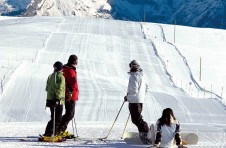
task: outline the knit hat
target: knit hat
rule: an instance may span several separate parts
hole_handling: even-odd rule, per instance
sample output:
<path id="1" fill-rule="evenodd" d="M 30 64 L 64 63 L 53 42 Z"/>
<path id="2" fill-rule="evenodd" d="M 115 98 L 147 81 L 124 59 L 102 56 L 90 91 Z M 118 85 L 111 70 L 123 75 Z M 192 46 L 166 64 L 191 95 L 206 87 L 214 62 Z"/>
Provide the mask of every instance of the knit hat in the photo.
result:
<path id="1" fill-rule="evenodd" d="M 140 69 L 140 65 L 138 61 L 136 60 L 132 60 L 129 65 L 131 69 Z"/>
<path id="2" fill-rule="evenodd" d="M 63 69 L 63 65 L 60 61 L 56 61 L 58 62 L 55 62 L 53 66 L 55 70 L 61 71 Z"/>

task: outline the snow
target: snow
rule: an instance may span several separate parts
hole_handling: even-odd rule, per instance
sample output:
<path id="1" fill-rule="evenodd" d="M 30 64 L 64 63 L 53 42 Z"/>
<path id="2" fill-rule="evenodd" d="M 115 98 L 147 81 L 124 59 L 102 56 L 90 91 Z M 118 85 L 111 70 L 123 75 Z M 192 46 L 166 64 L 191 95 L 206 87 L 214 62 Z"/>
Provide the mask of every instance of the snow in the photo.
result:
<path id="1" fill-rule="evenodd" d="M 0 16 L 2 13 L 6 13 L 12 11 L 13 9 L 11 5 L 7 4 L 6 0 L 0 0 Z"/>
<path id="2" fill-rule="evenodd" d="M 174 27 L 170 25 L 121 21 L 90 18 L 72 17 L 25 17 L 0 20 L 0 78 L 1 82 L 0 111 L 0 147 L 71 147 L 75 146 L 82 147 L 133 147 L 126 144 L 121 138 L 124 127 L 129 114 L 127 101 L 123 106 L 115 125 L 106 142 L 96 140 L 91 138 L 101 138 L 107 135 L 123 102 L 123 98 L 126 93 L 128 81 L 129 62 L 134 59 L 139 60 L 149 86 L 149 90 L 145 98 L 143 117 L 148 124 L 155 123 L 160 116 L 164 108 L 169 107 L 173 109 L 176 117 L 182 125 L 182 132 L 196 132 L 199 136 L 199 141 L 197 145 L 192 147 L 226 147 L 226 121 L 225 92 L 218 89 L 225 85 L 224 69 L 224 51 L 226 35 L 226 30 L 205 29 L 177 26 L 176 31 L 177 38 L 174 45 L 173 34 Z M 53 70 L 52 66 L 55 61 L 66 63 L 70 54 L 78 54 L 78 64 L 79 100 L 76 105 L 76 113 L 75 118 L 79 136 L 87 138 L 82 140 L 59 143 L 21 142 L 17 139 L 21 137 L 42 135 L 49 118 L 49 110 L 45 108 L 46 95 L 45 84 L 48 76 Z M 199 70 L 197 61 L 200 55 L 203 59 L 203 79 L 199 81 Z M 137 131 L 136 127 L 129 121 L 126 131 Z M 209 63 L 205 63 L 206 56 L 210 59 Z M 74 131 L 69 123 L 69 132 Z M 207 89 L 212 83 L 213 89 Z M 204 65 L 208 64 L 208 70 Z"/>
<path id="3" fill-rule="evenodd" d="M 69 0 L 65 1 L 61 0 L 47 0 L 49 1 L 44 0 L 40 0 L 38 1 L 33 1 L 29 4 L 27 12 L 25 12 L 25 16 L 69 16 L 96 17 L 107 18 L 111 17 L 109 13 L 111 9 L 111 7 L 107 2 L 107 0 Z"/>

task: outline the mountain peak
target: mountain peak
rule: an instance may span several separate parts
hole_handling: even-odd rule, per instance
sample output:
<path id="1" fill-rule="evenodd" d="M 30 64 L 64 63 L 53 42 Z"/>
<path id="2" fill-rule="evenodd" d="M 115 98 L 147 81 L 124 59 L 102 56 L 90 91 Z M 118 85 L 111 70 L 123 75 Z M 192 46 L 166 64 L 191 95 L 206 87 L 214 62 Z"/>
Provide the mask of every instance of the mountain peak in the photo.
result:
<path id="1" fill-rule="evenodd" d="M 111 9 L 111 7 L 107 2 L 106 0 L 85 0 L 87 1 L 81 0 L 69 0 L 65 1 L 61 0 L 33 0 L 29 5 L 27 8 L 26 13 L 25 11 L 24 16 L 91 16 L 96 17 L 107 18 L 111 17 L 110 13 Z"/>

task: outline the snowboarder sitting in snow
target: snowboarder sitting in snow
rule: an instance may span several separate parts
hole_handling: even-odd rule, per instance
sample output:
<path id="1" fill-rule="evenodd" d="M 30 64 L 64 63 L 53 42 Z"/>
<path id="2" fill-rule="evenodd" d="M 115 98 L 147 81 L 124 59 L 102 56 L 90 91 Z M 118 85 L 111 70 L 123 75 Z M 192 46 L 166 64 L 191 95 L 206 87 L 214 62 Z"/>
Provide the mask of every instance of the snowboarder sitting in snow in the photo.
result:
<path id="1" fill-rule="evenodd" d="M 139 64 L 136 60 L 132 60 L 129 65 L 130 69 L 129 75 L 130 75 L 128 87 L 127 91 L 127 95 L 124 97 L 124 101 L 128 101 L 129 103 L 129 110 L 131 115 L 131 119 L 133 123 L 137 126 L 139 132 L 139 136 L 141 140 L 144 144 L 151 144 L 151 141 L 147 138 L 149 130 L 148 124 L 143 120 L 141 113 L 143 108 L 144 98 L 147 88 L 143 74 L 142 69 L 141 69 Z"/>
<path id="2" fill-rule="evenodd" d="M 161 118 L 158 119 L 156 125 L 156 133 L 155 146 L 158 147 L 169 147 L 169 148 L 174 146 L 174 139 L 176 142 L 176 146 L 177 144 L 178 148 L 183 148 L 183 145 L 181 145 L 182 141 L 181 142 L 180 129 L 180 125 L 178 121 L 176 119 L 172 110 L 173 109 L 167 108 L 163 110 Z"/>
<path id="3" fill-rule="evenodd" d="M 63 66 L 64 65 L 60 62 L 58 61 L 53 65 L 54 69 L 54 72 L 48 77 L 46 87 L 47 95 L 47 99 L 46 106 L 50 108 L 51 115 L 51 119 L 47 124 L 45 132 L 43 136 L 38 139 L 41 141 L 60 141 L 64 140 L 59 136 L 55 136 L 62 118 L 62 114 L 64 101 L 65 95 L 65 79 L 62 72 Z"/>

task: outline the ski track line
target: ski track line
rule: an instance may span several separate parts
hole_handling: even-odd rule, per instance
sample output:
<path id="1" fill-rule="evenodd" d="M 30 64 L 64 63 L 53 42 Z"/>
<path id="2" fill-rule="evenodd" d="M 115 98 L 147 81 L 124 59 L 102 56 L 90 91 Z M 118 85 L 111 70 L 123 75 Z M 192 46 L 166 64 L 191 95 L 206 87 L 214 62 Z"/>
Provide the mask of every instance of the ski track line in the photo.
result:
<path id="1" fill-rule="evenodd" d="M 157 99 L 155 97 L 154 98 L 152 94 L 150 96 L 152 102 L 152 105 L 153 105 L 155 112 L 154 112 L 154 115 L 155 115 L 155 121 L 157 121 L 158 118 L 160 118 L 158 117 L 158 113 L 161 113 L 162 112 L 162 109 L 160 109 L 160 107 L 161 105 L 158 102 L 157 100 L 154 99 Z M 155 101 L 154 101 L 155 100 Z"/>
<path id="2" fill-rule="evenodd" d="M 21 64 L 17 64 L 19 65 L 13 70 L 12 70 L 8 76 L 10 78 L 8 78 L 8 82 L 5 82 L 5 85 L 4 90 L 0 96 L 0 102 L 1 100 L 8 90 L 13 84 L 15 80 L 15 76 L 16 76 L 20 68 L 23 63 L 23 62 L 23 61 L 19 63 Z M 7 78 L 8 77 L 5 78 L 6 80 Z"/>
<path id="3" fill-rule="evenodd" d="M 158 53 L 158 50 L 154 42 L 150 39 L 149 40 L 150 41 L 152 45 L 156 55 L 160 60 L 163 65 L 166 75 L 168 75 L 170 80 L 176 88 L 180 89 L 182 92 L 186 94 L 184 90 L 181 88 L 177 87 L 173 81 L 171 76 L 167 70 L 166 65 L 164 61 Z M 182 107 L 183 105 L 184 112 L 187 116 L 190 121 L 192 121 L 189 115 L 191 114 L 190 112 L 184 104 L 178 99 L 174 97 L 173 97 L 176 101 L 177 99 L 177 103 L 178 101 L 180 105 L 181 104 Z M 146 37 L 146 35 L 144 31 L 142 23 L 140 23 L 142 31 L 142 32 L 144 35 L 144 39 L 147 39 L 148 40 Z M 164 34 L 164 32 L 162 33 L 163 34 Z M 166 35 L 164 35 L 162 35 L 164 36 Z"/>
<path id="4" fill-rule="evenodd" d="M 72 31 L 73 37 L 71 41 L 71 43 L 66 55 L 66 57 L 69 57 L 71 50 L 73 46 L 72 46 L 74 42 L 75 39 L 74 34 L 75 22 L 72 27 Z"/>
<path id="5" fill-rule="evenodd" d="M 168 44 L 172 45 L 181 57 L 182 57 L 185 64 L 189 72 L 190 76 L 191 79 L 194 84 L 195 84 L 196 88 L 204 92 L 208 93 L 212 94 L 211 93 L 219 98 L 222 98 L 220 96 L 213 92 L 207 90 L 201 87 L 197 81 L 195 79 L 193 75 L 189 65 L 186 59 L 181 53 L 177 47 L 177 46 L 172 43 L 168 42 L 167 41 Z"/>
<path id="6" fill-rule="evenodd" d="M 81 52 L 85 52 L 84 55 L 85 56 L 89 57 L 89 59 L 88 57 L 93 73 L 96 69 L 95 68 L 94 60 L 93 62 L 92 56 L 91 58 L 90 55 L 92 52 L 90 48 L 88 47 L 86 48 L 89 50 L 85 50 Z M 96 96 L 97 100 L 92 99 L 90 98 L 90 103 L 91 102 L 95 104 L 96 105 L 92 107 L 96 108 L 97 105 L 101 104 L 101 102 L 99 102 L 100 87 L 98 87 L 95 93 L 99 93 L 95 95 L 94 96 Z M 88 107 L 90 106 L 87 106 L 83 107 L 83 110 L 87 112 L 89 111 L 89 115 L 88 118 L 92 120 L 93 116 L 93 111 Z M 96 82 L 94 84 L 94 87 L 92 89 L 94 90 L 97 84 L 98 84 L 96 75 L 98 74 L 95 73 L 91 76 L 93 76 L 93 79 L 91 80 L 95 80 L 92 82 Z M 90 37 L 86 40 L 88 44 L 89 42 L 90 44 Z M 80 41 L 83 43 L 84 43 L 84 40 Z M 97 115 L 99 115 L 99 109 L 98 111 L 97 109 L 98 113 Z M 81 44 L 81 46 L 85 46 L 83 45 Z M 90 96 L 91 98 L 92 96 Z M 87 110 L 88 109 L 90 110 Z"/>
<path id="7" fill-rule="evenodd" d="M 178 50 L 177 46 L 170 42 L 166 40 L 166 39 L 163 27 L 161 25 L 157 25 L 160 27 L 163 40 L 163 42 L 165 42 L 174 47 L 174 48 L 181 57 L 183 60 L 189 72 L 190 76 L 190 78 L 195 85 L 197 89 L 202 90 L 200 91 L 204 91 L 208 93 L 216 95 L 218 98 L 222 98 L 220 96 L 213 92 L 206 90 L 199 85 L 199 84 L 195 79 L 193 75 L 190 67 L 185 56 L 183 56 L 179 49 Z"/>
<path id="8" fill-rule="evenodd" d="M 9 79 L 9 80 L 6 86 L 5 92 L 2 94 L 5 94 L 1 96 L 3 97 L 7 95 L 6 94 L 16 81 L 18 73 L 20 70 L 23 64 L 23 62 L 20 64 L 19 65 L 14 71 Z M 15 97 L 12 97 L 11 101 L 10 102 L 7 110 L 9 110 L 5 113 L 7 113 L 11 110 L 12 104 L 14 101 Z"/>
<path id="9" fill-rule="evenodd" d="M 167 74 L 170 81 L 171 81 L 173 86 L 179 89 L 184 93 L 186 92 L 181 88 L 176 86 L 176 85 L 172 79 L 172 77 L 168 71 L 166 67 L 166 65 L 164 61 L 160 55 L 158 54 L 158 50 L 153 40 L 147 38 L 147 36 L 143 28 L 144 28 L 142 23 L 140 23 L 142 33 L 144 34 L 143 37 L 144 35 L 144 39 L 149 40 L 152 45 L 154 52 L 157 57 L 161 62 L 164 68 L 166 76 Z"/>
<path id="10" fill-rule="evenodd" d="M 59 25 L 57 30 L 55 31 L 57 32 L 51 32 L 47 39 L 46 39 L 44 47 L 40 50 L 38 52 L 36 55 L 37 55 L 34 61 L 36 63 L 38 63 L 40 58 L 40 52 L 41 52 L 45 51 L 49 42 L 49 41 L 52 37 L 54 33 L 58 33 L 59 32 L 62 25 L 65 20 L 65 18 L 64 18 Z"/>
<path id="11" fill-rule="evenodd" d="M 66 53 L 66 47 L 64 46 L 60 55 L 59 54 L 60 57 L 58 58 L 66 61 L 66 57 L 67 57 L 69 56 L 64 56 L 64 53 Z M 64 42 L 68 40 L 70 41 L 69 34 L 67 34 L 64 40 Z M 69 49 L 68 48 L 68 50 L 69 50 Z"/>
<path id="12" fill-rule="evenodd" d="M 161 35 L 164 43 L 165 41 L 166 43 L 166 39 L 163 27 L 161 25 L 157 25 L 159 26 L 161 30 Z"/>
<path id="13" fill-rule="evenodd" d="M 28 115 L 31 109 L 32 100 L 31 93 L 30 82 L 31 84 L 31 76 L 29 76 L 27 85 L 27 89 L 29 94 L 28 97 L 29 95 L 28 101 L 28 105 L 29 103 L 28 109 L 24 117 L 24 122 L 26 122 L 28 117 Z"/>

